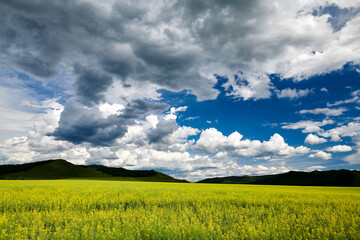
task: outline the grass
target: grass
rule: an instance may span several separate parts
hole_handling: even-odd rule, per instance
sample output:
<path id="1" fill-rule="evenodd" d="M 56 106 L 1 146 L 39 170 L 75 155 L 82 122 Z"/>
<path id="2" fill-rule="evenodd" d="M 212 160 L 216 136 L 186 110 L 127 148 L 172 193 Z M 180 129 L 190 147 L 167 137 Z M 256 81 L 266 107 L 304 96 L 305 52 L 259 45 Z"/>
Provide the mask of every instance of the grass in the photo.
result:
<path id="1" fill-rule="evenodd" d="M 360 188 L 334 187 L 263 186 L 259 185 L 225 185 L 203 184 L 164 183 L 124 181 L 79 180 L 15 180 L 0 182 L 0 239 L 360 239 Z"/>

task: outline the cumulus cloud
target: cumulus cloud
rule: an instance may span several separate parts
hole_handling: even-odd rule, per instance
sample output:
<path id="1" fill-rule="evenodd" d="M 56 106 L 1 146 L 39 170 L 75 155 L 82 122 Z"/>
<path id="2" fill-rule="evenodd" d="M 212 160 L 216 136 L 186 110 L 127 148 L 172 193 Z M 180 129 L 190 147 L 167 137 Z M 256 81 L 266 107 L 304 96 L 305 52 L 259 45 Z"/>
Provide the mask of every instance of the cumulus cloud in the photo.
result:
<path id="1" fill-rule="evenodd" d="M 312 145 L 317 144 L 323 143 L 328 141 L 327 140 L 323 138 L 316 136 L 318 135 L 309 134 L 305 139 L 305 141 L 304 142 Z"/>
<path id="2" fill-rule="evenodd" d="M 206 153 L 211 154 L 223 151 L 229 152 L 235 156 L 244 157 L 265 157 L 269 156 L 288 157 L 305 154 L 308 153 L 309 149 L 305 147 L 301 146 L 296 148 L 289 146 L 279 134 L 275 134 L 271 137 L 269 141 L 265 141 L 261 142 L 257 140 L 252 141 L 248 139 L 242 140 L 243 136 L 237 132 L 232 133 L 228 136 L 225 136 L 215 128 L 209 128 L 202 132 L 199 139 L 195 144 L 194 149 L 206 152 Z"/>
<path id="3" fill-rule="evenodd" d="M 308 89 L 293 89 L 287 88 L 280 91 L 280 90 L 275 91 L 278 98 L 286 98 L 293 99 L 303 97 L 309 94 L 310 92 L 310 90 Z"/>
<path id="4" fill-rule="evenodd" d="M 327 116 L 338 116 L 344 114 L 342 113 L 348 110 L 345 108 L 329 109 L 331 108 L 315 108 L 317 109 L 306 110 L 302 110 L 298 113 L 303 114 L 308 114 L 306 113 L 315 114 L 323 114 Z"/>
<path id="5" fill-rule="evenodd" d="M 337 146 L 330 147 L 326 149 L 327 151 L 332 152 L 347 152 L 352 151 L 352 147 L 345 145 L 335 145 Z"/>
<path id="6" fill-rule="evenodd" d="M 329 153 L 327 153 L 323 151 L 317 151 L 316 153 L 312 154 L 309 155 L 310 158 L 322 159 L 323 160 L 328 160 L 332 158 L 332 155 Z"/>

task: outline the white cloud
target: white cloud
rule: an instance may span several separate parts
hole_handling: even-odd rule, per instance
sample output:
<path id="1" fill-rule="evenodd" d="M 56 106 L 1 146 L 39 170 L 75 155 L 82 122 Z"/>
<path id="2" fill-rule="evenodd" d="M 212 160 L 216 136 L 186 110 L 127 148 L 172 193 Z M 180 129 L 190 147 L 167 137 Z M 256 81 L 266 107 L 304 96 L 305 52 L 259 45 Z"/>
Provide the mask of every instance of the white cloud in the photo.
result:
<path id="1" fill-rule="evenodd" d="M 150 123 L 152 128 L 156 127 L 156 126 L 159 122 L 158 117 L 155 115 L 150 115 L 146 117 L 146 120 Z"/>
<path id="2" fill-rule="evenodd" d="M 240 98 L 244 100 L 255 99 L 255 100 L 262 99 L 268 99 L 271 95 L 272 84 L 268 76 L 268 75 L 255 72 L 250 73 L 240 73 L 237 75 L 237 79 L 229 78 L 229 81 L 223 84 L 226 90 L 233 89 L 225 95 L 230 96 L 236 98 Z"/>
<path id="3" fill-rule="evenodd" d="M 189 120 L 194 120 L 200 118 L 199 116 L 194 116 L 196 117 L 188 117 L 184 120 L 191 121 Z"/>
<path id="4" fill-rule="evenodd" d="M 324 87 L 319 90 L 323 92 L 328 92 L 328 89 Z"/>
<path id="5" fill-rule="evenodd" d="M 285 143 L 284 139 L 278 134 L 274 134 L 269 141 L 265 141 L 261 142 L 257 140 L 252 141 L 247 139 L 243 140 L 242 139 L 243 136 L 237 132 L 232 133 L 228 136 L 225 136 L 215 128 L 209 128 L 202 132 L 199 139 L 193 148 L 196 150 L 203 151 L 209 154 L 218 153 L 216 152 L 226 151 L 236 156 L 243 157 L 253 157 L 251 158 L 259 157 L 274 156 L 285 157 L 285 158 L 297 155 L 308 153 L 309 149 L 305 147 L 301 146 L 296 148 L 292 147 Z"/>
<path id="6" fill-rule="evenodd" d="M 174 108 L 176 107 L 171 107 L 167 115 L 165 115 L 164 119 L 167 120 L 173 119 L 173 120 L 177 119 L 177 113 L 182 111 L 186 111 L 187 110 L 187 106 L 180 106 L 182 107 Z"/>
<path id="7" fill-rule="evenodd" d="M 9 131 L 27 131 L 32 128 L 33 122 L 34 117 L 35 119 L 36 114 L 34 113 L 16 110 L 15 109 L 2 107 L 0 105 L 0 116 L 1 114 L 0 123 L 0 130 Z"/>
<path id="8" fill-rule="evenodd" d="M 31 137 L 27 137 L 23 136 L 21 137 L 16 137 L 8 139 L 5 143 L 0 145 L 0 160 L 4 163 L 22 163 L 31 162 L 50 159 L 61 158 L 65 158 L 69 161 L 78 164 L 84 164 L 86 159 L 89 157 L 86 147 L 82 146 L 76 146 L 70 143 L 63 141 L 56 141 L 51 137 L 45 136 Z"/>
<path id="9" fill-rule="evenodd" d="M 347 152 L 352 151 L 352 147 L 345 145 L 335 145 L 337 146 L 330 147 L 326 149 L 327 151 L 332 152 Z"/>
<path id="10" fill-rule="evenodd" d="M 352 98 L 344 100 L 338 101 L 335 102 L 331 104 L 332 103 L 327 103 L 328 108 L 329 107 L 336 106 L 344 104 L 354 103 L 355 102 L 359 102 L 360 98 L 359 99 L 360 95 L 360 90 L 356 90 L 351 93 L 352 97 Z"/>
<path id="11" fill-rule="evenodd" d="M 360 123 L 358 122 L 351 122 L 346 125 L 345 125 L 338 127 L 319 133 L 321 136 L 326 137 L 331 137 L 331 141 L 340 141 L 341 139 L 341 137 L 352 137 L 359 136 L 360 134 Z"/>
<path id="12" fill-rule="evenodd" d="M 293 89 L 287 88 L 280 91 L 278 89 L 276 92 L 277 97 L 280 98 L 286 98 L 293 99 L 303 97 L 309 94 L 310 92 L 310 90 L 308 89 Z"/>
<path id="13" fill-rule="evenodd" d="M 354 141 L 356 145 L 357 146 L 353 149 L 356 149 L 356 152 L 353 154 L 349 155 L 344 158 L 345 161 L 349 162 L 349 164 L 360 164 L 360 136 L 356 136 L 355 138 L 354 136 Z"/>
<path id="14" fill-rule="evenodd" d="M 332 158 L 332 155 L 329 153 L 327 153 L 323 151 L 318 151 L 314 154 L 309 155 L 310 158 L 322 159 L 323 160 L 328 160 Z"/>
<path id="15" fill-rule="evenodd" d="M 114 104 L 105 103 L 98 106 L 100 111 L 102 112 L 104 118 L 106 118 L 111 115 L 115 114 L 117 115 L 121 113 L 121 110 L 125 108 L 125 106 L 121 104 L 113 103 Z"/>
<path id="16" fill-rule="evenodd" d="M 316 166 L 311 166 L 306 168 L 306 171 L 310 172 L 311 171 L 318 171 L 327 167 L 318 165 Z"/>
<path id="17" fill-rule="evenodd" d="M 338 116 L 344 114 L 342 113 L 348 110 L 345 108 L 329 109 L 331 108 L 315 108 L 317 109 L 306 110 L 302 110 L 298 113 L 303 114 L 309 113 L 312 114 L 323 114 L 327 116 Z"/>
<path id="18" fill-rule="evenodd" d="M 304 142 L 312 145 L 317 144 L 323 143 L 328 141 L 327 140 L 323 138 L 316 136 L 318 135 L 309 134 L 305 139 L 305 141 Z"/>
<path id="19" fill-rule="evenodd" d="M 284 123 L 285 125 L 281 127 L 284 129 L 294 129 L 292 130 L 299 129 L 303 129 L 302 132 L 305 133 L 318 132 L 318 133 L 322 131 L 321 126 L 329 125 L 330 124 L 334 124 L 334 121 L 330 119 L 326 119 L 320 122 L 312 121 L 301 121 L 294 123 Z"/>

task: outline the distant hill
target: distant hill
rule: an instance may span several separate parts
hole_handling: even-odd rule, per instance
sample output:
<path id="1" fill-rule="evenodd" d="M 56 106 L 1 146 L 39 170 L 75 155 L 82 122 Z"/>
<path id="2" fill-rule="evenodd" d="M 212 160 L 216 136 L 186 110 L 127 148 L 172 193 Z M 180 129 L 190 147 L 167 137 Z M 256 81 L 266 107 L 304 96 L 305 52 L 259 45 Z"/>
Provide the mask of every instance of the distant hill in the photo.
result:
<path id="1" fill-rule="evenodd" d="M 96 179 L 116 180 L 139 181 L 173 182 L 188 182 L 185 180 L 179 180 L 157 171 L 151 170 L 129 170 L 122 168 L 108 167 L 100 165 L 76 165 L 61 159 L 56 159 L 54 160 L 49 160 L 37 162 L 14 165 L 0 165 L 0 179 L 66 179 L 73 178 Z"/>
<path id="2" fill-rule="evenodd" d="M 360 186 L 360 171 L 344 170 L 333 170 L 329 171 L 315 171 L 311 172 L 291 171 L 287 173 L 278 174 L 274 175 L 254 176 L 238 176 L 222 177 L 205 179 L 198 182 L 199 183 L 210 183 L 233 184 L 252 184 L 275 185 L 288 185 L 311 186 Z"/>

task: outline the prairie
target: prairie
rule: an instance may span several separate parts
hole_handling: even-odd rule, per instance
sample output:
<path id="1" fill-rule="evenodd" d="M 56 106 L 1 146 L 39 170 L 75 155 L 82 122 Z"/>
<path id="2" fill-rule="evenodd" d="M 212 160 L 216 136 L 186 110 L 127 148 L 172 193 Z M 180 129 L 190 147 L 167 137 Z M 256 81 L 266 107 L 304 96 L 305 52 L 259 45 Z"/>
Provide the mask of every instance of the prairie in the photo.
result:
<path id="1" fill-rule="evenodd" d="M 317 187 L 246 185 L 228 185 L 148 182 L 91 180 L 4 180 L 0 181 L 0 239 L 314 239 L 360 239 L 360 187 Z"/>

